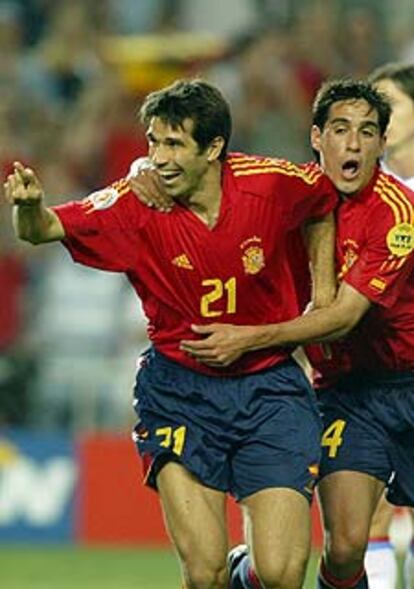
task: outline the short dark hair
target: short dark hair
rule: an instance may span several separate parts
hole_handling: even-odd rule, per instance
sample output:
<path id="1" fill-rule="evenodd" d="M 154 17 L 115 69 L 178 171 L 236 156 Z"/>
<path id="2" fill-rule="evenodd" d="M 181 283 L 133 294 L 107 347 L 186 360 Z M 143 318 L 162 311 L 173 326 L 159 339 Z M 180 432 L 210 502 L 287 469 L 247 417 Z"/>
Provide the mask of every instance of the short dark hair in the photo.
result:
<path id="1" fill-rule="evenodd" d="M 224 144 L 220 157 L 220 161 L 225 159 L 228 143 L 230 138 L 232 125 L 230 109 L 229 105 L 219 90 L 211 84 L 200 79 L 180 80 L 160 90 L 150 93 L 146 98 L 140 110 L 140 118 L 144 125 L 148 126 L 152 117 L 158 117 L 164 122 L 169 124 L 174 128 L 182 126 L 184 119 L 190 119 L 194 122 L 193 137 L 199 146 L 201 151 L 205 150 L 214 138 L 221 136 L 224 140 Z"/>
<path id="2" fill-rule="evenodd" d="M 389 80 L 393 82 L 408 96 L 414 101 L 414 64 L 408 64 L 395 62 L 386 64 L 375 69 L 370 75 L 368 79 L 371 84 L 374 84 L 382 80 Z"/>
<path id="3" fill-rule="evenodd" d="M 312 109 L 313 117 L 313 123 L 322 131 L 328 119 L 331 106 L 340 101 L 364 99 L 378 114 L 378 119 L 380 134 L 384 135 L 389 123 L 391 112 L 391 106 L 389 101 L 383 94 L 376 90 L 372 84 L 366 81 L 347 79 L 338 79 L 325 82 L 320 88 L 315 98 Z"/>

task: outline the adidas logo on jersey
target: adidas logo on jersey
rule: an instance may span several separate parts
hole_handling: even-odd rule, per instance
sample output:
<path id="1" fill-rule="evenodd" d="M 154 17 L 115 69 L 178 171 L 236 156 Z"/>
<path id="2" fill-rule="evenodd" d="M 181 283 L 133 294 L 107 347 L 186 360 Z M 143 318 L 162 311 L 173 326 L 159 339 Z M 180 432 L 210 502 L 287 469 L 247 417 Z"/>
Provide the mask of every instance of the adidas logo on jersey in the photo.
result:
<path id="1" fill-rule="evenodd" d="M 173 259 L 172 262 L 174 265 L 180 268 L 191 270 L 195 269 L 194 268 L 186 254 L 181 254 Z"/>

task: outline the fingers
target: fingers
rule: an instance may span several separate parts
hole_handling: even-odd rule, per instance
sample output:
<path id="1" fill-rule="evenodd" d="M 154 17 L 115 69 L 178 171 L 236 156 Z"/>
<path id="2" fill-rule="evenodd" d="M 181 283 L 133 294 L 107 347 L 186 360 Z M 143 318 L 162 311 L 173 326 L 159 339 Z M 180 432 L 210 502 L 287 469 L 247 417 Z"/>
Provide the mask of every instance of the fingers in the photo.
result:
<path id="1" fill-rule="evenodd" d="M 42 189 L 39 181 L 33 171 L 29 168 L 24 167 L 20 162 L 14 162 L 14 172 L 8 176 L 6 181 L 4 184 L 4 191 L 6 199 L 11 205 L 20 205 L 31 206 L 39 204 L 43 197 Z"/>
<path id="2" fill-rule="evenodd" d="M 151 169 L 142 169 L 128 179 L 130 187 L 137 196 L 141 202 L 147 206 L 153 207 L 162 212 L 170 212 L 174 205 L 173 200 L 166 194 L 164 186 L 157 172 Z"/>
<path id="3" fill-rule="evenodd" d="M 182 340 L 180 344 L 180 349 L 187 352 L 192 353 L 199 352 L 205 350 L 210 350 L 214 348 L 214 344 L 211 343 L 206 340 Z"/>
<path id="4" fill-rule="evenodd" d="M 199 334 L 210 334 L 214 332 L 217 327 L 217 324 L 212 323 L 214 324 L 202 325 L 198 325 L 192 324 L 191 326 L 191 330 L 196 333 Z"/>
<path id="5" fill-rule="evenodd" d="M 35 174 L 31 168 L 25 167 L 19 162 L 14 162 L 14 170 L 15 174 L 20 178 L 25 187 L 29 187 L 30 185 L 39 188 L 40 184 Z"/>
<path id="6" fill-rule="evenodd" d="M 9 180 L 7 179 L 5 183 L 3 185 L 5 198 L 8 203 L 13 204 L 12 201 L 11 192 L 11 188 Z"/>

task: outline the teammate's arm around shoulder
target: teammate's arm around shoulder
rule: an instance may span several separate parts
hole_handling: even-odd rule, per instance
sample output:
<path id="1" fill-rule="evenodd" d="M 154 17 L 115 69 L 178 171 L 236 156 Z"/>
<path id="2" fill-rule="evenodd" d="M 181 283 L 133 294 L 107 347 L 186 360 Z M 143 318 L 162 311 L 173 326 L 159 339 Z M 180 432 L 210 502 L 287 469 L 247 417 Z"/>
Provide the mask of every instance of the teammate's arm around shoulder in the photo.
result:
<path id="1" fill-rule="evenodd" d="M 45 206 L 44 201 L 44 192 L 40 182 L 34 172 L 29 168 L 25 168 L 21 163 L 17 162 L 14 165 L 14 172 L 9 175 L 4 185 L 5 196 L 7 201 L 14 206 L 13 217 L 13 223 L 16 234 L 20 239 L 36 244 L 60 240 L 65 237 L 65 231 L 57 215 L 50 209 Z"/>

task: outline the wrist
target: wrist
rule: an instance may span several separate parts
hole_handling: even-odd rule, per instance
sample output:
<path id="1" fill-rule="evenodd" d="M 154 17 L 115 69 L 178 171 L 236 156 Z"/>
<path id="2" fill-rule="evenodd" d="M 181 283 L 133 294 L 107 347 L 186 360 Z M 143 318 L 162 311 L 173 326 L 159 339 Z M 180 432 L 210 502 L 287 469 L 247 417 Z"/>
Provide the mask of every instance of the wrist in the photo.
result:
<path id="1" fill-rule="evenodd" d="M 18 210 L 39 210 L 42 208 L 43 204 L 43 199 L 39 199 L 37 200 L 24 200 L 14 204 L 15 208 L 16 206 Z"/>
<path id="2" fill-rule="evenodd" d="M 269 346 L 278 345 L 276 338 L 278 330 L 278 326 L 276 325 L 260 325 L 249 328 L 248 340 L 249 342 L 249 350 L 257 350 L 269 347 Z"/>

